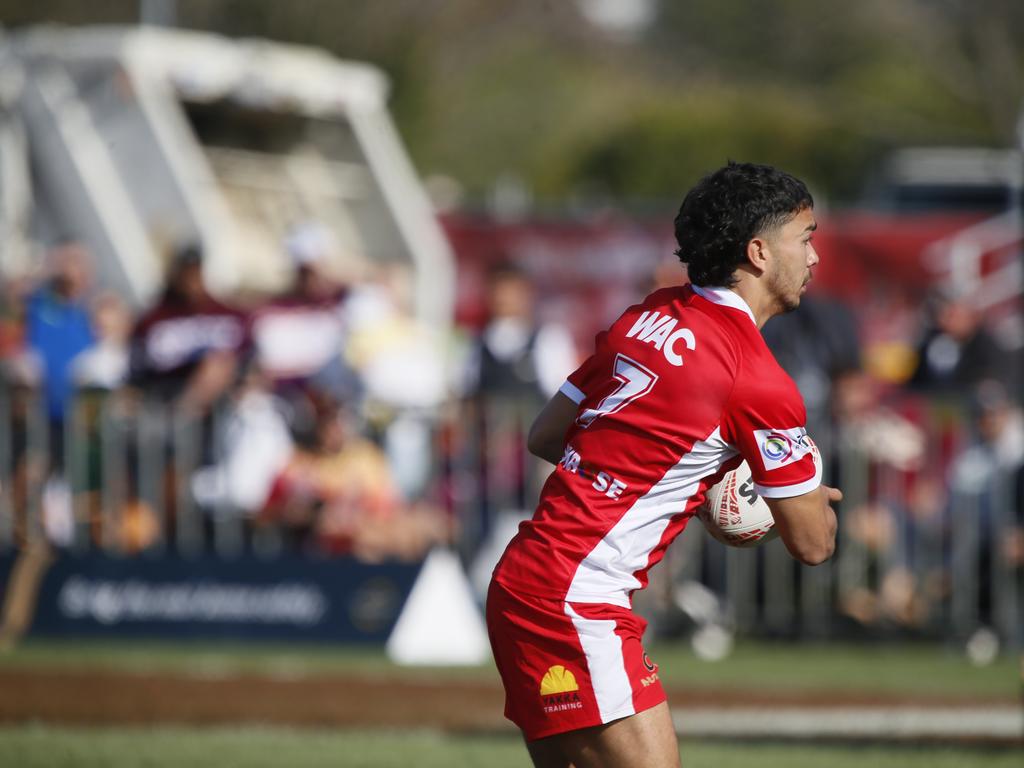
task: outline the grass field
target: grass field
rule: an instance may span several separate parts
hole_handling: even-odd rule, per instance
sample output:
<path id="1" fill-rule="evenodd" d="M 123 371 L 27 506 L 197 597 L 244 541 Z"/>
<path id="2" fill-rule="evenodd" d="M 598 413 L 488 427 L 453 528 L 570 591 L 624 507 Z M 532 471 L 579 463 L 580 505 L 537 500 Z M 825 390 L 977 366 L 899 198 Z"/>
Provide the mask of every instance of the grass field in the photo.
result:
<path id="1" fill-rule="evenodd" d="M 156 729 L 72 729 L 33 725 L 21 728 L 0 728 L 0 764 L 5 768 L 173 768 L 186 765 L 192 768 L 265 768 L 285 766 L 296 768 L 475 768 L 526 768 L 530 765 L 524 748 L 514 736 L 450 735 L 425 731 L 388 732 L 357 732 L 246 727 L 207 729 L 160 728 Z M 731 744 L 685 741 L 680 745 L 685 768 L 694 768 L 927 768 L 1020 768 L 1020 752 L 956 748 L 755 743 Z"/>
<path id="2" fill-rule="evenodd" d="M 1017 661 L 1008 655 L 985 667 L 972 666 L 960 652 L 932 645 L 880 645 L 876 646 L 760 644 L 741 643 L 727 660 L 709 663 L 696 658 L 685 643 L 651 647 L 651 657 L 659 664 L 662 680 L 668 685 L 734 690 L 759 689 L 826 691 L 933 696 L 968 696 L 1017 697 L 1022 687 Z M 165 671 L 199 675 L 208 674 L 257 673 L 291 676 L 357 672 L 372 677 L 496 679 L 496 673 L 490 664 L 461 668 L 398 668 L 379 650 L 313 646 L 233 645 L 170 643 L 32 641 L 0 655 L 0 667 L 103 668 L 138 671 Z"/>
<path id="3" fill-rule="evenodd" d="M 500 706 L 496 706 L 494 730 L 396 728 L 392 710 L 383 724 L 357 731 L 344 719 L 331 729 L 316 723 L 307 728 L 263 724 L 263 719 L 229 727 L 192 719 L 129 727 L 119 723 L 86 727 L 40 722 L 35 709 L 28 718 L 0 725 L 0 768 L 167 768 L 176 767 L 260 768 L 264 766 L 400 768 L 530 766 L 524 747 L 511 728 L 500 730 Z M 693 690 L 698 703 L 715 691 L 781 696 L 804 692 L 822 701 L 858 694 L 884 701 L 908 696 L 919 700 L 996 700 L 1013 705 L 1021 693 L 1017 660 L 1006 657 L 987 667 L 972 667 L 959 652 L 935 646 L 869 646 L 741 643 L 729 660 L 711 663 L 698 660 L 684 644 L 655 646 L 651 650 L 666 684 L 678 694 Z M 396 667 L 380 650 L 260 645 L 81 642 L 33 640 L 0 655 L 0 670 L 36 676 L 56 671 L 60 680 L 86 669 L 135 674 L 146 680 L 159 673 L 203 680 L 245 675 L 317 682 L 336 675 L 339 696 L 356 696 L 366 685 L 401 680 L 440 684 L 456 680 L 498 683 L 492 665 L 454 669 Z M 686 768 L 919 768 L 1020 768 L 1020 747 L 949 746 L 924 742 L 909 743 L 718 740 L 684 737 L 680 749 Z M 0 699 L 20 696 L 14 685 L 0 691 Z"/>

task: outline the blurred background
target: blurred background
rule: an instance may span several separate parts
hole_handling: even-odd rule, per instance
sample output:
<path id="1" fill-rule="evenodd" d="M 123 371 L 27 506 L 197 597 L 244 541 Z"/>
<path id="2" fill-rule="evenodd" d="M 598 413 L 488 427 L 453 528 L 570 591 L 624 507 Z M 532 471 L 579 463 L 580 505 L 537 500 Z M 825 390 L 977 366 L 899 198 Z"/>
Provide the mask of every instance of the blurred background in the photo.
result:
<path id="1" fill-rule="evenodd" d="M 685 283 L 670 224 L 687 188 L 728 159 L 774 164 L 806 180 L 815 198 L 821 264 L 800 310 L 769 322 L 764 336 L 805 397 L 812 432 L 828 461 L 825 480 L 844 489 L 837 556 L 819 569 L 798 568 L 777 542 L 754 550 L 726 549 L 691 524 L 637 600 L 692 756 L 718 766 L 750 759 L 710 708 L 744 706 L 746 737 L 799 740 L 779 763 L 846 765 L 850 749 L 805 744 L 804 737 L 909 741 L 924 751 L 873 755 L 882 765 L 1002 765 L 1024 736 L 1019 663 L 1024 636 L 1024 5 L 1010 0 L 868 0 L 860 3 L 669 0 L 276 2 L 265 0 L 44 0 L 0 3 L 0 680 L 0 736 L 25 764 L 53 765 L 55 742 L 68 766 L 100 753 L 87 736 L 25 721 L 78 725 L 266 722 L 312 726 L 452 729 L 500 736 L 358 744 L 361 765 L 523 765 L 526 756 L 509 735 L 479 613 L 490 571 L 519 521 L 530 515 L 549 466 L 526 456 L 525 433 L 537 410 L 592 348 L 593 336 L 654 287 Z M 338 746 L 313 730 L 287 744 L 311 766 Z M 135 732 L 108 731 L 111 760 L 146 749 Z M 821 730 L 805 708 L 853 706 L 865 707 Z M 766 691 L 790 699 L 794 721 L 763 720 Z M 269 747 L 238 758 L 261 766 Z"/>

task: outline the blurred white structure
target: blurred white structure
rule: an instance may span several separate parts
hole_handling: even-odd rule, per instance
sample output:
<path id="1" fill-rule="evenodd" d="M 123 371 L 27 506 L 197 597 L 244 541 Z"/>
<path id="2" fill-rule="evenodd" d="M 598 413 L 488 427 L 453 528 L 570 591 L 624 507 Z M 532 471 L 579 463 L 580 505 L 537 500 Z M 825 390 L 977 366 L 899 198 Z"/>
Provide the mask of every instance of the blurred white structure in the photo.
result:
<path id="1" fill-rule="evenodd" d="M 934 211 L 973 211 L 997 214 L 1018 207 L 1024 185 L 1024 152 L 1017 149 L 999 149 L 983 147 L 907 147 L 890 152 L 881 169 L 880 201 L 892 210 L 901 213 L 916 213 Z"/>
<path id="2" fill-rule="evenodd" d="M 28 259 L 15 257 L 27 230 L 43 243 L 67 235 L 84 240 L 96 256 L 100 281 L 141 306 L 159 290 L 168 250 L 184 242 L 199 242 L 205 254 L 204 274 L 215 293 L 260 292 L 281 289 L 294 269 L 281 245 L 288 231 L 297 224 L 316 220 L 331 229 L 338 247 L 331 264 L 340 277 L 357 277 L 377 265 L 406 264 L 413 276 L 415 314 L 441 330 L 451 322 L 454 285 L 453 258 L 430 204 L 386 110 L 388 85 L 383 73 L 368 65 L 340 61 L 319 50 L 258 40 L 233 40 L 213 35 L 144 27 L 38 27 L 0 40 L 0 236 L 3 247 L 0 271 L 11 273 L 26 269 Z"/>

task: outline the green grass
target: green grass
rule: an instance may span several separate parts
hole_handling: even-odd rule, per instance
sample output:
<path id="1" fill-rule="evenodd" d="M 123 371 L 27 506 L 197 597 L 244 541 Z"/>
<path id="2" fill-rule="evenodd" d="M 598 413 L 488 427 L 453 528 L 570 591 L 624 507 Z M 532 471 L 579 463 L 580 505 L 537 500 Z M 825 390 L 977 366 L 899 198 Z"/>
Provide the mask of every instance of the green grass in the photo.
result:
<path id="1" fill-rule="evenodd" d="M 683 647 L 654 647 L 650 654 L 662 669 L 662 679 L 669 684 L 737 689 L 749 689 L 753 683 L 760 689 L 848 691 L 923 695 L 1005 696 L 1011 698 L 1020 695 L 1021 683 L 1016 660 L 1008 655 L 985 667 L 974 666 L 960 653 L 932 645 L 896 645 L 874 646 L 837 645 L 762 644 L 740 644 L 732 656 L 722 662 L 703 662 Z"/>
<path id="2" fill-rule="evenodd" d="M 705 662 L 696 658 L 684 643 L 653 646 L 650 655 L 660 666 L 663 681 L 669 685 L 734 689 L 833 690 L 941 696 L 945 695 L 1017 697 L 1021 684 L 1016 660 L 1007 656 L 986 667 L 971 666 L 962 654 L 936 646 L 879 646 L 764 644 L 741 643 L 725 662 Z M 377 649 L 258 645 L 116 642 L 29 641 L 11 651 L 0 654 L 0 667 L 110 668 L 131 671 L 176 671 L 188 674 L 231 673 L 287 674 L 292 675 L 358 672 L 372 677 L 497 679 L 491 663 L 477 667 L 444 669 L 430 668 L 398 669 Z"/>
<path id="3" fill-rule="evenodd" d="M 116 670 L 203 673 L 214 671 L 228 673 L 267 673 L 310 674 L 358 672 L 376 676 L 398 674 L 399 668 L 389 661 L 382 649 L 374 648 L 256 644 L 171 642 L 35 640 L 29 639 L 7 653 L 0 653 L 0 666 L 27 667 L 107 668 Z M 410 673 L 436 676 L 439 672 L 481 678 L 494 673 L 491 665 L 475 667 L 413 669 Z"/>
<path id="4" fill-rule="evenodd" d="M 141 729 L 117 728 L 89 729 L 30 726 L 22 728 L 0 728 L 0 766 L 11 768 L 163 768 L 186 766 L 190 768 L 268 768 L 286 765 L 292 768 L 374 768 L 529 767 L 530 763 L 521 742 L 514 736 L 465 736 L 426 731 L 358 732 L 247 727 L 199 729 L 171 728 Z M 694 768 L 842 768 L 1020 768 L 1020 754 L 1009 750 L 978 750 L 944 747 L 801 745 L 778 743 L 751 743 L 729 744 L 685 740 L 680 747 L 685 768 Z"/>

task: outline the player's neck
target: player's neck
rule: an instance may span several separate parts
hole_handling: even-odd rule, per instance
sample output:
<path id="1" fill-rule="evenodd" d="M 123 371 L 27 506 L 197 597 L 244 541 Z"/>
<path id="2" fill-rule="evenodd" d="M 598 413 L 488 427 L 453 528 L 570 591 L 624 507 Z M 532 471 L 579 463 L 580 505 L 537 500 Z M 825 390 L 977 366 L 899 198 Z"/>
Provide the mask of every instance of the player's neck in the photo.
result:
<path id="1" fill-rule="evenodd" d="M 731 289 L 746 302 L 754 316 L 755 323 L 758 329 L 762 329 L 766 322 L 781 311 L 776 299 L 766 288 L 763 281 L 747 274 L 741 274 L 737 282 Z"/>

